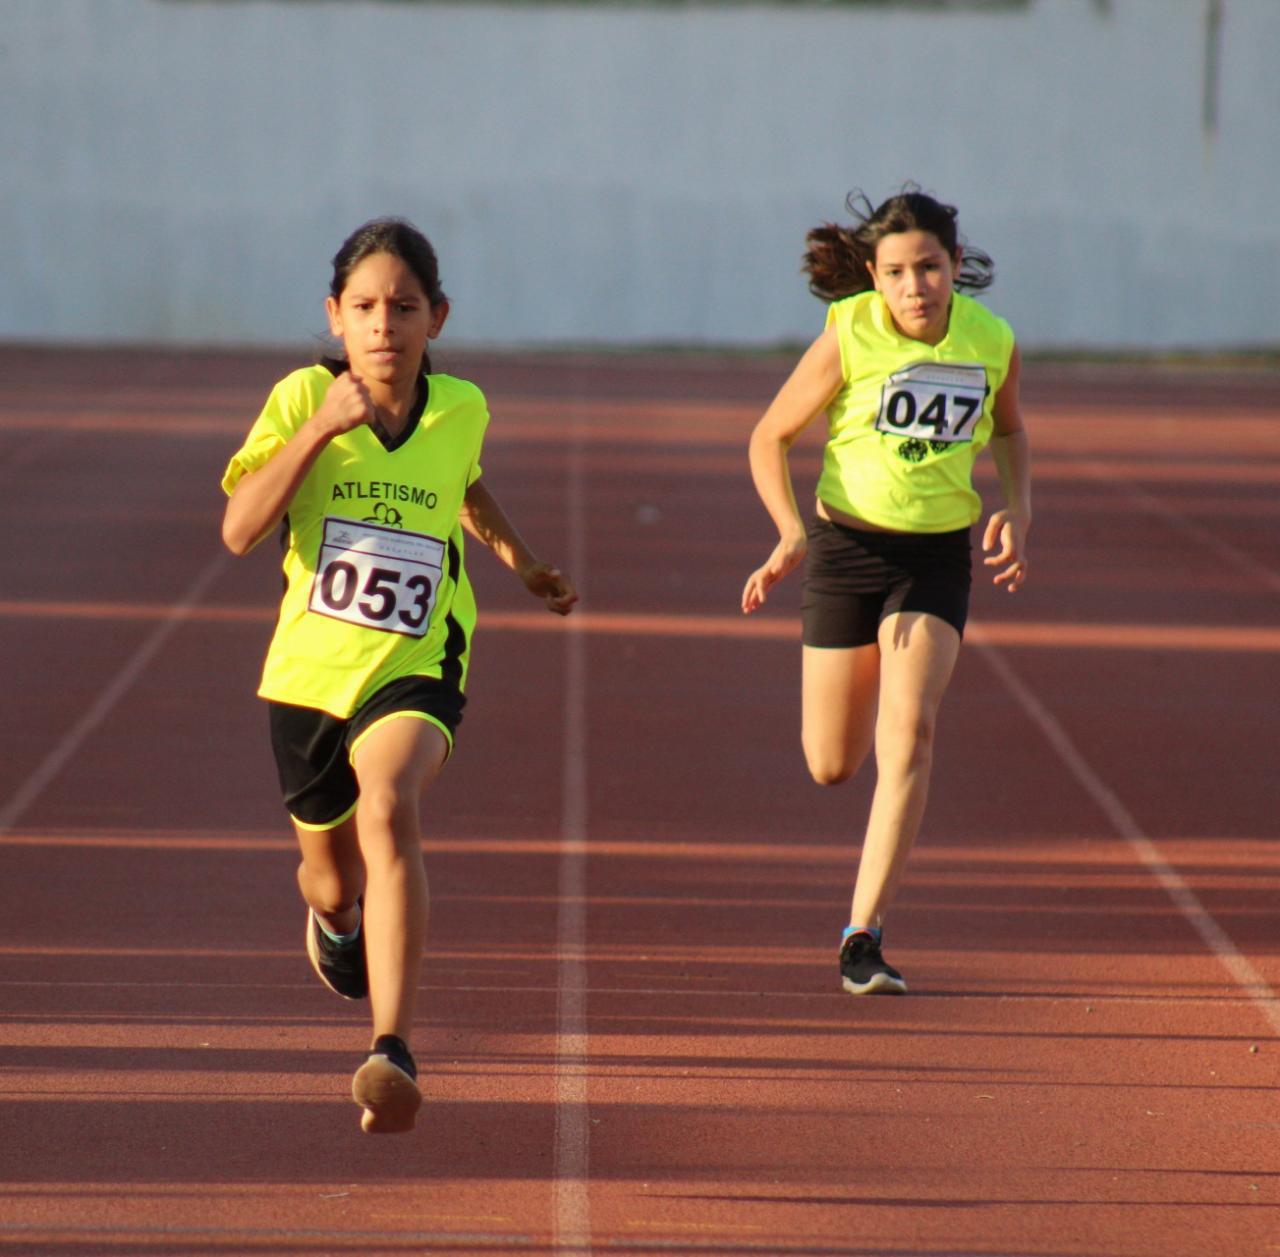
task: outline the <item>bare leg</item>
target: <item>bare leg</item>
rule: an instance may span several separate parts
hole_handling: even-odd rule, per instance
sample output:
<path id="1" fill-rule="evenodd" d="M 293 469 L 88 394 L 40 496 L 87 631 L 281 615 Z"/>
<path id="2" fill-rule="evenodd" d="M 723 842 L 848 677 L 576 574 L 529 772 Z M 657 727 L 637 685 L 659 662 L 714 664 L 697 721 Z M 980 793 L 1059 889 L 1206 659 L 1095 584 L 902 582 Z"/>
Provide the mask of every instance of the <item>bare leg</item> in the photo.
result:
<path id="1" fill-rule="evenodd" d="M 360 920 L 357 902 L 364 890 L 365 876 L 363 859 L 360 853 L 354 816 L 332 828 L 323 830 L 308 829 L 294 824 L 302 857 L 297 876 L 302 897 L 320 920 L 333 934 L 345 934 L 354 931 Z"/>
<path id="2" fill-rule="evenodd" d="M 357 745 L 353 760 L 361 791 L 355 819 L 360 852 L 365 867 L 364 924 L 374 1036 L 391 1034 L 409 1041 L 426 937 L 428 913 L 428 885 L 421 849 L 420 796 L 441 770 L 448 753 L 447 739 L 433 723 L 411 716 L 399 716 L 374 726 Z"/>
<path id="3" fill-rule="evenodd" d="M 875 643 L 853 649 L 803 647 L 802 680 L 802 743 L 808 768 L 815 781 L 824 785 L 836 785 L 854 775 L 871 749 L 880 676 L 880 646 Z"/>
<path id="4" fill-rule="evenodd" d="M 365 871 L 364 939 L 373 1022 L 371 1054 L 352 1079 L 352 1097 L 362 1108 L 361 1128 L 368 1133 L 395 1133 L 412 1130 L 422 1099 L 409 1046 L 427 929 L 428 889 L 421 847 L 419 803 L 421 793 L 436 778 L 449 752 L 447 740 L 438 727 L 413 715 L 400 714 L 374 725 L 355 744 L 353 762 L 360 788 L 355 827 Z"/>
<path id="5" fill-rule="evenodd" d="M 921 823 L 927 799 L 937 711 L 950 680 L 960 648 L 960 635 L 941 619 L 922 613 L 901 613 L 887 617 L 880 627 L 880 705 L 875 727 L 877 780 L 851 907 L 851 924 L 878 926 L 890 904 Z"/>

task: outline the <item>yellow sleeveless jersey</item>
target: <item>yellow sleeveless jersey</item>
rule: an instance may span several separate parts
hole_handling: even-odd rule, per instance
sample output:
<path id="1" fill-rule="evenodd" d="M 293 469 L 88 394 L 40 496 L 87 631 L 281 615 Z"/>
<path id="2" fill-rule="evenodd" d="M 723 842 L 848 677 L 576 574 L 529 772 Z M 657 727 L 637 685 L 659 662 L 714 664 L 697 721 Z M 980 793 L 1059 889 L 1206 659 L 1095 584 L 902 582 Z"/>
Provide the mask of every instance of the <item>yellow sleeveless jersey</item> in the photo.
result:
<path id="1" fill-rule="evenodd" d="M 294 496 L 286 517 L 285 592 L 258 693 L 263 698 L 318 709 L 345 719 L 382 685 L 401 676 L 431 676 L 464 687 L 477 606 L 463 564 L 463 533 L 458 519 L 467 487 L 481 475 L 479 457 L 489 414 L 483 395 L 473 384 L 445 375 L 424 376 L 426 399 L 420 417 L 387 446 L 368 425 L 337 436 L 323 449 Z M 319 365 L 295 371 L 276 385 L 241 449 L 231 459 L 221 485 L 229 495 L 242 476 L 263 466 L 319 407 L 335 376 Z"/>
<path id="2" fill-rule="evenodd" d="M 829 433 L 816 494 L 822 502 L 882 527 L 903 532 L 932 533 L 968 528 L 981 516 L 981 500 L 971 485 L 974 461 L 991 438 L 993 401 L 1006 376 L 1015 339 L 1009 325 L 970 297 L 954 292 L 947 336 L 936 347 L 906 338 L 897 329 L 881 294 L 872 290 L 832 303 L 826 325 L 836 327 L 845 383 L 828 407 Z"/>

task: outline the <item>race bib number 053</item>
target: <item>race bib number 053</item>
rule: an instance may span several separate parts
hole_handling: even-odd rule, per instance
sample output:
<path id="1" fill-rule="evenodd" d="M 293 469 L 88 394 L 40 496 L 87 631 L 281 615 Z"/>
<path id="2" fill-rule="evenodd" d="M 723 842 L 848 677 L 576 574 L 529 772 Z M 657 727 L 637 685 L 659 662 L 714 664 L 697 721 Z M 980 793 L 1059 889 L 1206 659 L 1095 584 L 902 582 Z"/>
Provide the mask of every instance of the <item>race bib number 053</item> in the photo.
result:
<path id="1" fill-rule="evenodd" d="M 421 637 L 426 634 L 443 570 L 444 543 L 434 537 L 328 516 L 324 522 L 324 534 L 308 606 L 313 612 L 363 627 Z"/>
<path id="2" fill-rule="evenodd" d="M 925 362 L 914 364 L 891 375 L 883 386 L 876 428 L 882 433 L 946 444 L 971 441 L 973 431 L 981 417 L 987 390 L 985 369 L 980 365 L 952 365 Z"/>

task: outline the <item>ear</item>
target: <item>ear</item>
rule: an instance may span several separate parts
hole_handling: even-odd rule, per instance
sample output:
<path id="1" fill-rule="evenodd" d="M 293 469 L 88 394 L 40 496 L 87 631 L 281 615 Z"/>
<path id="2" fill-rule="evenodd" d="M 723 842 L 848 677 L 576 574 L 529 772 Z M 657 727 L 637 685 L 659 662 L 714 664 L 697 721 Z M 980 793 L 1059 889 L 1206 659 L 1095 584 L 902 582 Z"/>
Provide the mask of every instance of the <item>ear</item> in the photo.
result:
<path id="1" fill-rule="evenodd" d="M 865 262 L 866 268 L 872 279 L 875 291 L 880 291 L 881 287 L 875 265 L 872 261 Z"/>
<path id="2" fill-rule="evenodd" d="M 339 303 L 330 295 L 325 301 L 325 306 L 331 334 L 337 338 L 341 338 L 343 334 Z"/>
<path id="3" fill-rule="evenodd" d="M 431 307 L 432 317 L 428 332 L 428 339 L 435 339 L 440 335 L 450 311 L 450 303 L 445 300 Z"/>

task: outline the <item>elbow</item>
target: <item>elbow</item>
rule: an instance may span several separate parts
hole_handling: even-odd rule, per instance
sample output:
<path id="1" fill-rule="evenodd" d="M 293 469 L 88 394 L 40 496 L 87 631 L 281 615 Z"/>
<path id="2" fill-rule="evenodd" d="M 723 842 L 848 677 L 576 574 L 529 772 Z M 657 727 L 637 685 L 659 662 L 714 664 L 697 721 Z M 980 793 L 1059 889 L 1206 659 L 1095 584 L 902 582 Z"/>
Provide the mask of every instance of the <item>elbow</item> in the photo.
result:
<path id="1" fill-rule="evenodd" d="M 771 431 L 758 427 L 753 431 L 748 444 L 748 459 L 753 464 L 760 463 L 781 457 L 785 457 L 790 447 L 790 442 Z"/>
<path id="2" fill-rule="evenodd" d="M 243 530 L 235 522 L 224 519 L 221 531 L 221 539 L 227 550 L 235 557 L 243 557 L 251 551 L 257 539 L 246 535 Z"/>

